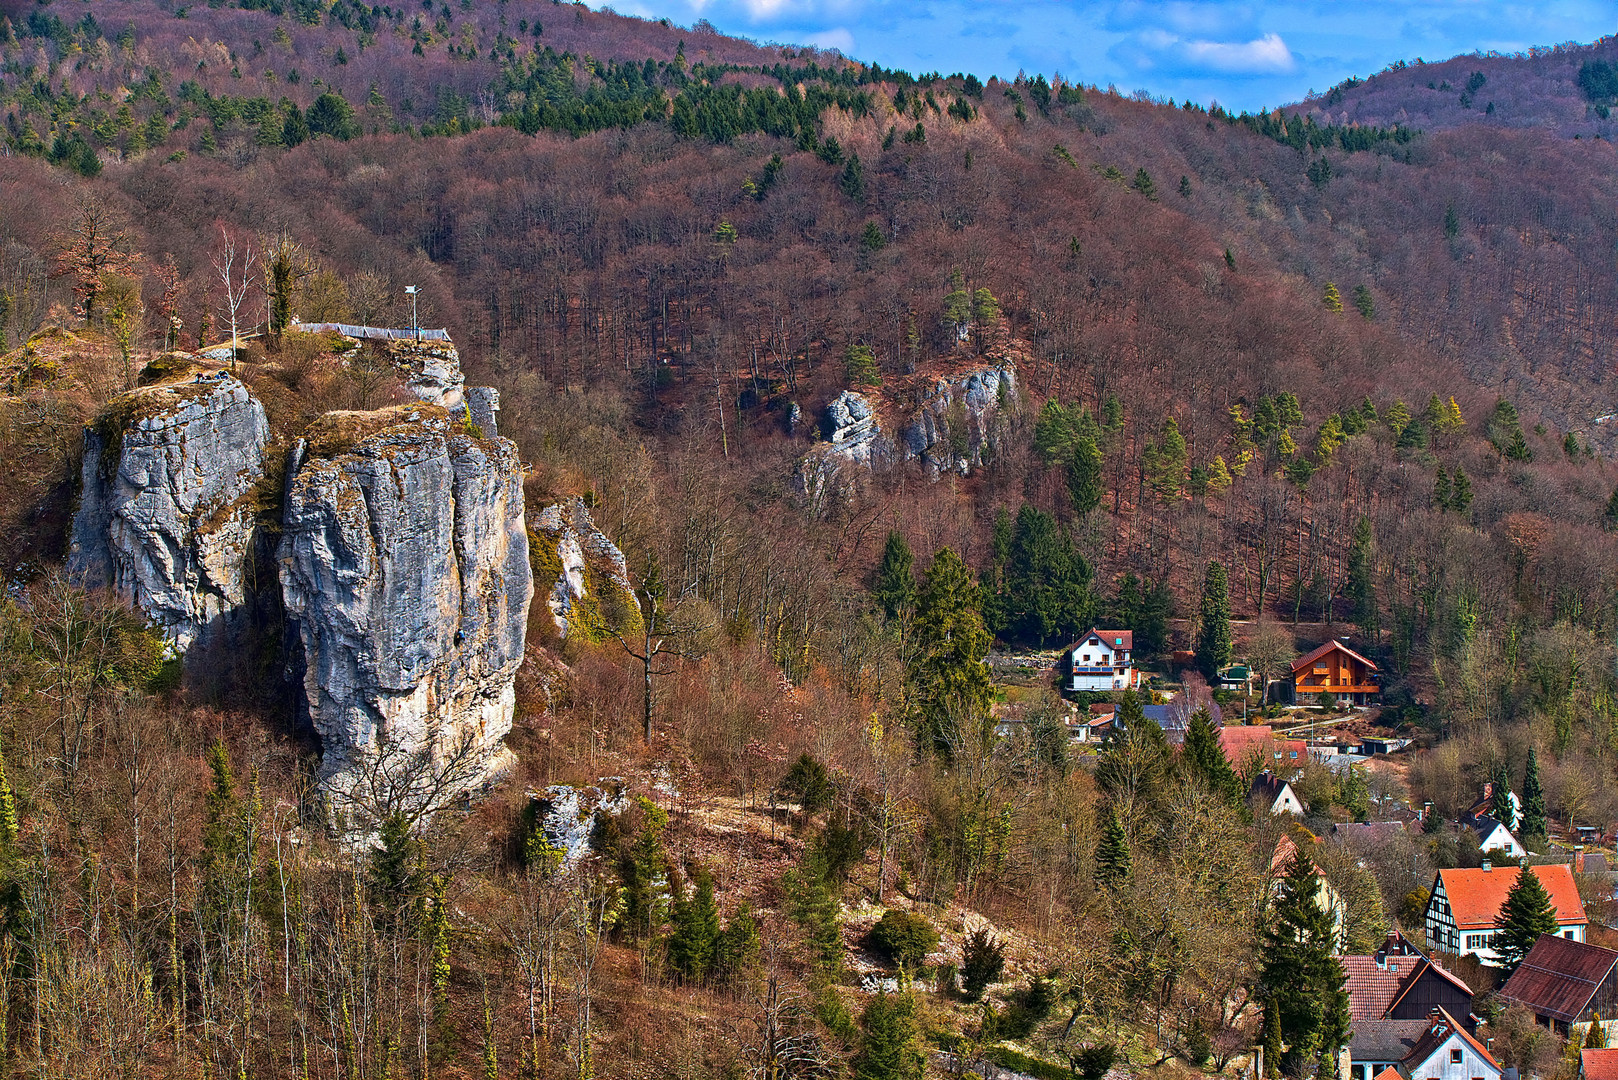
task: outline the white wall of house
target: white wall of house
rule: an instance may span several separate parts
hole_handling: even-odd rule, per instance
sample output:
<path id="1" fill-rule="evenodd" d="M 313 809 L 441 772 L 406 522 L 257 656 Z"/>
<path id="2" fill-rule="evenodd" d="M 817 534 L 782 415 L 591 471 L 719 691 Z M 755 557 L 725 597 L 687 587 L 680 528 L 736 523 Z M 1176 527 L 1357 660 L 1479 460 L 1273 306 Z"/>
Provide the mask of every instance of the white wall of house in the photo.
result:
<path id="1" fill-rule="evenodd" d="M 1480 842 L 1480 849 L 1486 853 L 1503 852 L 1505 856 L 1514 860 L 1527 855 L 1526 850 L 1503 824 L 1499 824 Z"/>
<path id="2" fill-rule="evenodd" d="M 1424 926 L 1429 947 L 1457 954 L 1475 956 L 1483 965 L 1496 967 L 1501 966 L 1499 954 L 1493 947 L 1494 928 L 1474 928 L 1462 931 L 1457 928 L 1440 877 L 1425 912 Z M 1564 923 L 1559 925 L 1558 933 L 1563 937 L 1582 942 L 1586 941 L 1586 923 Z"/>
<path id="3" fill-rule="evenodd" d="M 1281 791 L 1271 806 L 1271 815 L 1292 814 L 1300 817 L 1304 816 L 1304 807 L 1288 782 L 1283 782 Z"/>
<path id="4" fill-rule="evenodd" d="M 1459 1032 L 1452 1032 L 1424 1062 L 1409 1064 L 1410 1080 L 1496 1080 L 1500 1075 L 1499 1067 L 1483 1057 Z"/>
<path id="5" fill-rule="evenodd" d="M 1070 676 L 1068 689 L 1075 691 L 1110 691 L 1134 688 L 1137 684 L 1130 651 L 1116 646 L 1114 642 L 1103 636 L 1092 635 L 1083 639 L 1073 648 L 1070 660 Z"/>

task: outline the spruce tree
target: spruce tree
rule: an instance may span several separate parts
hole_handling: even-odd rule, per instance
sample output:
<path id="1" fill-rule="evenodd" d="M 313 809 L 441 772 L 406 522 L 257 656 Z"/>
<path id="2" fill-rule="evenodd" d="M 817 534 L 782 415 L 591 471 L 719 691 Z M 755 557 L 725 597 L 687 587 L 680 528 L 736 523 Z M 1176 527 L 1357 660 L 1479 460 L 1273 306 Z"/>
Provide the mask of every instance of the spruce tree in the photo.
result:
<path id="1" fill-rule="evenodd" d="M 1524 780 L 1521 792 L 1522 818 L 1522 837 L 1525 842 L 1531 837 L 1543 842 L 1547 835 L 1546 807 L 1544 794 L 1539 774 L 1536 749 L 1531 746 L 1528 755 Z"/>
<path id="2" fill-rule="evenodd" d="M 1452 487 L 1449 475 L 1441 465 L 1437 471 L 1432 502 L 1434 508 L 1441 511 L 1447 511 L 1451 508 Z"/>
<path id="3" fill-rule="evenodd" d="M 1519 869 L 1518 878 L 1508 893 L 1499 914 L 1499 929 L 1494 936 L 1494 948 L 1503 966 L 1513 972 L 1542 934 L 1556 935 L 1559 927 L 1550 896 L 1537 876 L 1526 865 Z"/>
<path id="4" fill-rule="evenodd" d="M 918 599 L 916 622 L 917 655 L 908 671 L 919 713 L 916 718 L 918 742 L 923 746 L 948 755 L 959 740 L 975 734 L 987 716 L 993 687 L 985 661 L 992 643 L 980 610 L 980 592 L 966 563 L 948 547 L 936 554 Z"/>
<path id="5" fill-rule="evenodd" d="M 1223 795 L 1234 805 L 1240 805 L 1244 800 L 1245 791 L 1223 750 L 1212 716 L 1206 708 L 1198 708 L 1190 717 L 1181 754 L 1182 772 L 1203 784 L 1207 790 Z"/>
<path id="6" fill-rule="evenodd" d="M 872 590 L 873 597 L 885 615 L 891 620 L 914 609 L 916 598 L 916 584 L 911 550 L 899 530 L 891 530 L 888 535 L 881 560 L 878 566 Z"/>
<path id="7" fill-rule="evenodd" d="M 1346 976 L 1335 954 L 1337 946 L 1333 916 L 1319 901 L 1320 878 L 1314 865 L 1300 849 L 1293 857 L 1272 908 L 1262 950 L 1263 964 L 1257 986 L 1267 1009 L 1272 1002 L 1277 1010 L 1281 1039 L 1286 1043 L 1287 1073 L 1296 1074 L 1304 1063 L 1329 1060 L 1347 1039 L 1349 1022 Z"/>
<path id="8" fill-rule="evenodd" d="M 1104 461 L 1102 455 L 1093 437 L 1086 435 L 1075 440 L 1072 455 L 1067 467 L 1067 485 L 1075 513 L 1082 516 L 1099 505 L 1105 492 L 1103 475 Z"/>
<path id="9" fill-rule="evenodd" d="M 853 1062 L 855 1080 L 921 1080 L 926 1060 L 919 1047 L 919 1030 L 914 999 L 907 993 L 892 994 L 880 989 L 868 1003 L 860 1019 L 860 1048 Z"/>
<path id="10" fill-rule="evenodd" d="M 1276 1000 L 1272 997 L 1264 1002 L 1262 1037 L 1265 1061 L 1264 1076 L 1272 1080 L 1278 1080 L 1284 1051 L 1281 1029 L 1279 1007 Z"/>
<path id="11" fill-rule="evenodd" d="M 1506 767 L 1503 762 L 1494 767 L 1491 774 L 1492 792 L 1490 810 L 1490 815 L 1514 833 L 1517 827 L 1516 815 L 1511 798 L 1511 791 Z"/>
<path id="12" fill-rule="evenodd" d="M 1109 804 L 1107 814 L 1095 852 L 1094 879 L 1098 888 L 1111 889 L 1127 880 L 1132 866 L 1132 858 L 1126 834 L 1118 817 L 1116 808 Z"/>
<path id="13" fill-rule="evenodd" d="M 1462 468 L 1457 466 L 1452 477 L 1452 487 L 1449 502 L 1449 509 L 1455 512 L 1464 514 L 1468 513 L 1473 497 L 1469 479 Z"/>
<path id="14" fill-rule="evenodd" d="M 1365 319 L 1369 320 L 1374 318 L 1375 312 L 1375 304 L 1372 295 L 1365 284 L 1358 284 L 1354 292 L 1354 302 L 1356 307 Z"/>
<path id="15" fill-rule="evenodd" d="M 668 943 L 668 961 L 682 980 L 693 983 L 705 981 L 715 970 L 721 933 L 719 913 L 715 900 L 711 873 L 699 866 L 693 877 L 694 889 L 689 899 L 682 888 L 671 906 L 672 931 Z"/>
<path id="16" fill-rule="evenodd" d="M 1173 772 L 1172 751 L 1160 726 L 1145 716 L 1137 694 L 1126 690 L 1118 707 L 1113 729 L 1105 739 L 1098 755 L 1095 773 L 1097 784 L 1113 799 L 1131 805 L 1155 803 Z"/>
<path id="17" fill-rule="evenodd" d="M 1199 669 L 1211 682 L 1219 671 L 1230 663 L 1233 651 L 1226 570 L 1221 563 L 1211 560 L 1207 565 L 1199 610 L 1199 626 L 1195 654 Z"/>

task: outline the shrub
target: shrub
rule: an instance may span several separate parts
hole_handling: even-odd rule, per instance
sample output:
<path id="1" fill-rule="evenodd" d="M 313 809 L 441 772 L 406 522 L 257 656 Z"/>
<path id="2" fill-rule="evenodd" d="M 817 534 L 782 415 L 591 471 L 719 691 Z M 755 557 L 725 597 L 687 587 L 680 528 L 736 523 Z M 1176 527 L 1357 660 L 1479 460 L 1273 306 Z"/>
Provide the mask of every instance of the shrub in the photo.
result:
<path id="1" fill-rule="evenodd" d="M 999 979 L 1004 965 L 1004 949 L 1002 944 L 991 936 L 987 929 L 980 929 L 968 935 L 963 948 L 963 989 L 968 1000 L 977 1000 L 988 986 Z"/>
<path id="2" fill-rule="evenodd" d="M 1072 1059 L 1083 1080 L 1100 1080 L 1112 1067 L 1117 1058 L 1117 1048 L 1106 1042 L 1082 1050 Z"/>
<path id="3" fill-rule="evenodd" d="M 887 910 L 870 933 L 870 943 L 894 963 L 903 967 L 919 967 L 941 939 L 938 931 L 922 916 L 896 909 Z"/>

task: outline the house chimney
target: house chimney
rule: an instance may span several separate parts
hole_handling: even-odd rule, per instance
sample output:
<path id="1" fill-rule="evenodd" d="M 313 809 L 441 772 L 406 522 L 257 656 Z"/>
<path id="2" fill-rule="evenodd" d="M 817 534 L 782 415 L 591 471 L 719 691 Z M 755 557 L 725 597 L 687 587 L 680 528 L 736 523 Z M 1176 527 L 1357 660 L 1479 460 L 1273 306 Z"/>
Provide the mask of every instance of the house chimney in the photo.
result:
<path id="1" fill-rule="evenodd" d="M 1485 872 L 1490 872 L 1492 869 L 1492 863 L 1489 859 L 1482 860 L 1481 869 Z"/>

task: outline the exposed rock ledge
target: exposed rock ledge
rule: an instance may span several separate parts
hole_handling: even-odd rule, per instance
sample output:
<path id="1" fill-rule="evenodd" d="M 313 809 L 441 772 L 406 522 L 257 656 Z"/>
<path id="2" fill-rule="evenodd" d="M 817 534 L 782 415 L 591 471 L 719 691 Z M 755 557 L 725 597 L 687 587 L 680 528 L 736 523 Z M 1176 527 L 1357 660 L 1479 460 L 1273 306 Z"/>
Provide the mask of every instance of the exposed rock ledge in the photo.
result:
<path id="1" fill-rule="evenodd" d="M 575 496 L 545 508 L 536 517 L 534 527 L 543 546 L 537 553 L 542 569 L 541 588 L 550 585 L 546 601 L 562 639 L 581 632 L 587 636 L 605 625 L 623 629 L 639 624 L 639 610 L 623 553 L 596 527 L 583 500 Z"/>
<path id="2" fill-rule="evenodd" d="M 241 382 L 225 373 L 201 375 L 194 380 L 139 389 L 114 400 L 85 435 L 81 500 L 74 520 L 69 570 L 87 588 L 109 587 L 144 613 L 181 652 L 228 629 L 246 602 L 257 515 L 262 509 L 253 496 L 265 473 L 265 449 L 270 436 L 264 409 Z"/>
<path id="3" fill-rule="evenodd" d="M 511 727 L 515 697 L 512 681 L 523 654 L 525 623 L 533 591 L 517 449 L 508 439 L 471 439 L 443 408 L 420 404 L 364 414 L 328 413 L 308 433 L 308 454 L 289 486 L 279 558 L 284 604 L 297 625 L 307 660 L 304 684 L 311 719 L 322 740 L 321 780 L 337 812 L 360 820 L 396 809 L 435 808 L 451 795 L 472 791 L 498 777 L 513 760 L 500 741 Z"/>

